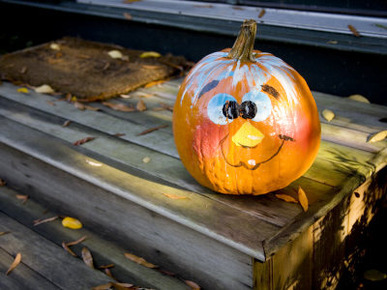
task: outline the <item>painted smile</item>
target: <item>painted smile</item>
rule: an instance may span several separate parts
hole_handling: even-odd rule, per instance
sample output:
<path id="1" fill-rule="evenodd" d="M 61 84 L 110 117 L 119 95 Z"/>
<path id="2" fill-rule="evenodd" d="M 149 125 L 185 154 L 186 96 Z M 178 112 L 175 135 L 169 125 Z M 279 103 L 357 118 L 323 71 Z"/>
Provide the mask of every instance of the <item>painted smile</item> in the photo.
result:
<path id="1" fill-rule="evenodd" d="M 260 167 L 260 165 L 268 162 L 273 159 L 273 158 L 279 154 L 285 142 L 286 141 L 290 141 L 294 142 L 295 140 L 291 137 L 282 134 L 278 135 L 278 138 L 282 140 L 281 144 L 280 145 L 273 155 L 271 156 L 267 159 L 258 163 L 256 163 L 256 161 L 252 159 L 247 161 L 248 164 L 242 161 L 236 164 L 233 164 L 227 160 L 226 156 L 223 149 L 223 144 L 229 135 L 228 134 L 220 141 L 219 145 L 221 149 L 222 155 L 225 160 L 227 164 L 233 167 L 243 167 L 249 170 L 255 170 Z M 243 146 L 244 149 L 252 149 L 256 147 L 257 146 L 251 147 L 249 147 Z"/>

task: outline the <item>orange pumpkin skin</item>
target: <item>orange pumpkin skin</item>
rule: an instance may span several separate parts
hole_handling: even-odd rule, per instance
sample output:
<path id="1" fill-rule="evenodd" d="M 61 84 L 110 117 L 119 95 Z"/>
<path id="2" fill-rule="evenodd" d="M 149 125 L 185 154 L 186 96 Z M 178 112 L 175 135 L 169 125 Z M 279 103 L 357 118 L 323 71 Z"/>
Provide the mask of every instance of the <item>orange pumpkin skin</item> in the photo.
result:
<path id="1" fill-rule="evenodd" d="M 294 69 L 278 58 L 270 54 L 254 50 L 252 54 L 253 60 L 229 59 L 229 49 L 208 55 L 195 65 L 182 83 L 175 104 L 173 118 L 173 129 L 176 147 L 183 164 L 192 176 L 202 185 L 220 193 L 229 194 L 247 194 L 260 195 L 283 188 L 304 174 L 312 164 L 317 154 L 320 143 L 320 123 L 316 104 L 305 81 Z"/>

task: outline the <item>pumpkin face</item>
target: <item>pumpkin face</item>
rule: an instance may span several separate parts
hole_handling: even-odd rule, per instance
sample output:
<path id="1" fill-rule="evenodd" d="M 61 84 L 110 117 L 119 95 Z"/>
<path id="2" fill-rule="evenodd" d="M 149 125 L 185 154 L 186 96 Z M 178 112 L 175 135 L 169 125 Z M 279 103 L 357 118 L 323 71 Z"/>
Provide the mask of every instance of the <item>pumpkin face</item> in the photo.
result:
<path id="1" fill-rule="evenodd" d="M 229 57 L 230 49 L 208 55 L 195 65 L 181 85 L 174 108 L 173 125 L 175 143 L 182 162 L 189 172 L 200 184 L 218 192 L 228 194 L 263 194 L 285 187 L 306 172 L 315 159 L 320 143 L 320 125 L 317 108 L 306 82 L 294 69 L 278 58 L 268 53 L 252 50 L 249 59 L 237 59 Z"/>

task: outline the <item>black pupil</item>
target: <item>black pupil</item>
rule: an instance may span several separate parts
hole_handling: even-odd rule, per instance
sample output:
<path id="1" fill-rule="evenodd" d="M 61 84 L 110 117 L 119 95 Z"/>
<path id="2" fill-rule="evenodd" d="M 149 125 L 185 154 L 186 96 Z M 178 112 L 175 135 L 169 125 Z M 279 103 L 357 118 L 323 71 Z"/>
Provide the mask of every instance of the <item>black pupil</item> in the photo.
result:
<path id="1" fill-rule="evenodd" d="M 223 109 L 223 115 L 229 119 L 234 119 L 239 117 L 240 116 L 245 119 L 253 119 L 255 116 L 257 112 L 257 108 L 256 104 L 250 101 L 244 101 L 240 106 L 237 102 L 233 101 L 228 101 L 224 104 Z"/>

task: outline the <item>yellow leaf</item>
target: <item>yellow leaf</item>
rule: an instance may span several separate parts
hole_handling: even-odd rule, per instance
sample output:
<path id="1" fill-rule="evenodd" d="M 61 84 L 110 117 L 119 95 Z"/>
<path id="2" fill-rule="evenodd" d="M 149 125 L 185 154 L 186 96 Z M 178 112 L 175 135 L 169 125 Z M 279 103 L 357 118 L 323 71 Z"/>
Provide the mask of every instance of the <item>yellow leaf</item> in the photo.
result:
<path id="1" fill-rule="evenodd" d="M 156 268 L 159 267 L 155 265 L 146 261 L 144 258 L 142 258 L 130 253 L 124 253 L 124 256 L 130 260 L 136 263 L 146 267 L 149 268 Z"/>
<path id="2" fill-rule="evenodd" d="M 355 101 L 366 103 L 370 103 L 370 101 L 366 98 L 363 96 L 359 94 L 353 94 L 355 95 L 350 95 L 348 98 Z"/>
<path id="3" fill-rule="evenodd" d="M 308 210 L 308 200 L 306 195 L 303 189 L 299 186 L 298 191 L 298 196 L 299 202 L 305 212 Z"/>
<path id="4" fill-rule="evenodd" d="M 35 87 L 34 89 L 36 93 L 51 94 L 55 92 L 49 85 L 45 84 L 42 85 L 38 87 Z"/>
<path id="5" fill-rule="evenodd" d="M 148 58 L 152 57 L 156 58 L 161 57 L 161 56 L 162 55 L 157 52 L 151 51 L 147 51 L 149 52 L 143 52 L 140 56 L 140 58 Z"/>
<path id="6" fill-rule="evenodd" d="M 56 43 L 52 43 L 50 46 L 51 49 L 54 50 L 60 51 L 58 50 L 60 50 L 60 46 Z"/>
<path id="7" fill-rule="evenodd" d="M 123 56 L 121 52 L 117 50 L 112 50 L 108 52 L 108 55 L 112 58 L 117 59 L 121 59 Z"/>
<path id="8" fill-rule="evenodd" d="M 65 217 L 62 221 L 62 225 L 67 228 L 74 229 L 81 229 L 83 225 L 82 224 L 80 221 L 74 218 L 70 217 Z"/>
<path id="9" fill-rule="evenodd" d="M 22 258 L 21 253 L 17 253 L 16 258 L 15 256 L 14 260 L 8 270 L 7 269 L 6 275 L 9 275 L 20 263 Z"/>
<path id="10" fill-rule="evenodd" d="M 298 203 L 298 201 L 293 197 L 289 195 L 285 194 L 275 194 L 276 197 L 287 202 L 294 203 Z"/>
<path id="11" fill-rule="evenodd" d="M 142 161 L 142 162 L 146 164 L 150 162 L 151 160 L 151 158 L 147 156 L 143 158 Z"/>
<path id="12" fill-rule="evenodd" d="M 324 118 L 325 119 L 329 122 L 335 118 L 335 114 L 330 110 L 329 109 L 325 109 L 322 111 L 322 115 Z"/>
<path id="13" fill-rule="evenodd" d="M 20 88 L 19 89 L 18 87 L 17 92 L 24 93 L 29 93 L 28 89 L 24 87 Z"/>
<path id="14" fill-rule="evenodd" d="M 387 130 L 384 130 L 380 131 L 371 135 L 368 139 L 367 142 L 370 143 L 378 142 L 384 140 L 387 136 Z"/>

